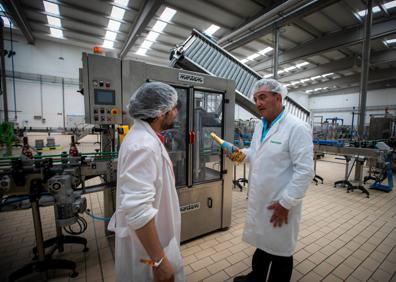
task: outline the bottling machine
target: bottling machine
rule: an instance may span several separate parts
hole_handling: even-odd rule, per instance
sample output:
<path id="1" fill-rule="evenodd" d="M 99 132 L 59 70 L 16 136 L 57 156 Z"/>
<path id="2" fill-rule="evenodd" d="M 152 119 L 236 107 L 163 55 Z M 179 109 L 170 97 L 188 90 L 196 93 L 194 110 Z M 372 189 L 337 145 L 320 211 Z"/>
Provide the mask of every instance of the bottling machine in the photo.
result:
<path id="1" fill-rule="evenodd" d="M 182 229 L 181 240 L 185 241 L 215 230 L 229 227 L 231 222 L 232 172 L 232 163 L 224 157 L 220 149 L 210 137 L 210 133 L 214 132 L 219 136 L 227 140 L 233 140 L 234 124 L 234 115 L 235 85 L 234 81 L 215 77 L 189 71 L 151 65 L 141 62 L 130 60 L 122 60 L 97 55 L 83 54 L 83 81 L 86 112 L 86 122 L 99 126 L 102 130 L 102 144 L 108 140 L 108 146 L 102 145 L 104 151 L 112 151 L 115 147 L 112 140 L 105 136 L 114 133 L 114 125 L 125 124 L 133 126 L 128 116 L 126 107 L 132 94 L 145 82 L 158 81 L 166 83 L 174 87 L 178 93 L 180 107 L 174 128 L 164 131 L 165 144 L 173 163 L 182 216 Z M 110 217 L 114 209 L 114 196 L 111 190 L 105 190 L 105 217 Z"/>

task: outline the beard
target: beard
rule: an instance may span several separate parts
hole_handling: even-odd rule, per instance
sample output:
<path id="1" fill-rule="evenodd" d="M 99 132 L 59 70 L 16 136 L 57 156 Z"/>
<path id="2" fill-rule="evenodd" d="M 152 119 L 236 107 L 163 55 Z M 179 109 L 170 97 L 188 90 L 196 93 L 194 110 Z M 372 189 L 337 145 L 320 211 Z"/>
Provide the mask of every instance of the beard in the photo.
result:
<path id="1" fill-rule="evenodd" d="M 161 126 L 162 130 L 166 130 L 171 129 L 174 127 L 174 121 L 171 121 L 167 119 L 164 119 Z"/>

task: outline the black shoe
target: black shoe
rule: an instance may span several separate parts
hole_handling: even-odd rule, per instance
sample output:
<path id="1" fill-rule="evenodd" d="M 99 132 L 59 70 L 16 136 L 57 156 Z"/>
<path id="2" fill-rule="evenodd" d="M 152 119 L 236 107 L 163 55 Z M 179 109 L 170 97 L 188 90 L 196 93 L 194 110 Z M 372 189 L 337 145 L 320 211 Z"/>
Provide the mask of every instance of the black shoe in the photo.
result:
<path id="1" fill-rule="evenodd" d="M 249 282 L 248 277 L 247 275 L 241 275 L 243 276 L 238 276 L 234 278 L 233 282 Z"/>
<path id="2" fill-rule="evenodd" d="M 248 275 L 244 275 L 235 277 L 233 281 L 234 282 L 254 282 L 256 281 L 253 276 L 253 274 L 251 271 Z"/>

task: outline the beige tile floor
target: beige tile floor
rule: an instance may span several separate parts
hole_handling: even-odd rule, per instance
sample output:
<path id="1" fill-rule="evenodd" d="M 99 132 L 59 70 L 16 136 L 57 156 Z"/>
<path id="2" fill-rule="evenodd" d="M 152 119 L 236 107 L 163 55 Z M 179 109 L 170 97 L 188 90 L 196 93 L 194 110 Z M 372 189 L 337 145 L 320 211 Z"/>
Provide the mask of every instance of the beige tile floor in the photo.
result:
<path id="1" fill-rule="evenodd" d="M 333 188 L 333 182 L 342 178 L 344 171 L 344 164 L 330 156 L 318 162 L 317 172 L 325 178 L 325 183 L 317 185 L 311 184 L 305 198 L 298 244 L 294 257 L 293 281 L 396 281 L 396 191 L 388 193 L 370 190 L 371 195 L 368 199 L 358 191 L 347 194 L 344 188 Z M 246 189 L 242 192 L 235 188 L 233 192 L 232 225 L 227 231 L 216 232 L 184 244 L 181 246 L 187 281 L 232 281 L 233 277 L 250 271 L 251 258 L 254 248 L 241 241 L 246 205 Z M 88 239 L 90 251 L 82 254 L 80 246 L 67 246 L 64 253 L 55 253 L 54 257 L 74 260 L 78 265 L 79 277 L 71 279 L 65 271 L 49 271 L 47 278 L 51 281 L 115 281 L 114 264 L 114 238 L 105 238 L 103 221 L 96 221 L 84 215 L 89 225 L 83 236 Z M 31 249 L 34 245 L 34 235 L 30 210 L 17 211 L 0 213 L 0 281 L 6 281 L 9 273 L 25 264 L 30 262 L 32 257 Z M 53 207 L 40 208 L 45 239 L 55 235 Z M 102 193 L 86 194 L 89 208 L 97 215 L 103 215 Z M 22 281 L 45 281 L 45 275 L 35 274 Z M 241 167 L 237 172 L 241 175 Z"/>

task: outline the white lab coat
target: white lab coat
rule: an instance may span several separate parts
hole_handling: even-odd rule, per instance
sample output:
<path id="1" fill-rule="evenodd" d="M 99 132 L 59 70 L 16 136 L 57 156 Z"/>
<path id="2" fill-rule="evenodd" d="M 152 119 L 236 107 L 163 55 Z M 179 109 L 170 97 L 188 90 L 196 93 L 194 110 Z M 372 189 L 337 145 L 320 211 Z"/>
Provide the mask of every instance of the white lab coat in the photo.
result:
<path id="1" fill-rule="evenodd" d="M 246 160 L 250 162 L 249 183 L 249 196 L 243 238 L 246 242 L 270 254 L 281 256 L 292 256 L 297 242 L 303 197 L 314 175 L 313 162 L 313 147 L 311 130 L 308 124 L 284 112 L 280 119 L 270 128 L 263 142 L 261 140 L 263 125 L 261 121 L 256 125 L 250 148 L 241 150 L 247 155 Z M 273 211 L 266 208 L 274 201 L 279 201 L 282 206 L 289 209 L 288 224 L 284 224 L 280 227 L 274 228 L 270 221 Z"/>
<path id="2" fill-rule="evenodd" d="M 180 253 L 180 243 L 181 219 L 178 196 L 176 191 L 172 163 L 165 148 L 154 131 L 148 123 L 136 120 L 133 127 L 128 133 L 124 139 L 119 152 L 118 166 L 116 210 L 109 224 L 108 229 L 115 232 L 115 264 L 117 281 L 140 282 L 146 282 L 153 281 L 153 275 L 151 267 L 140 262 L 141 258 L 150 259 L 134 230 L 141 228 L 154 218 L 156 227 L 160 242 L 175 272 L 175 281 L 185 281 L 182 260 Z"/>

